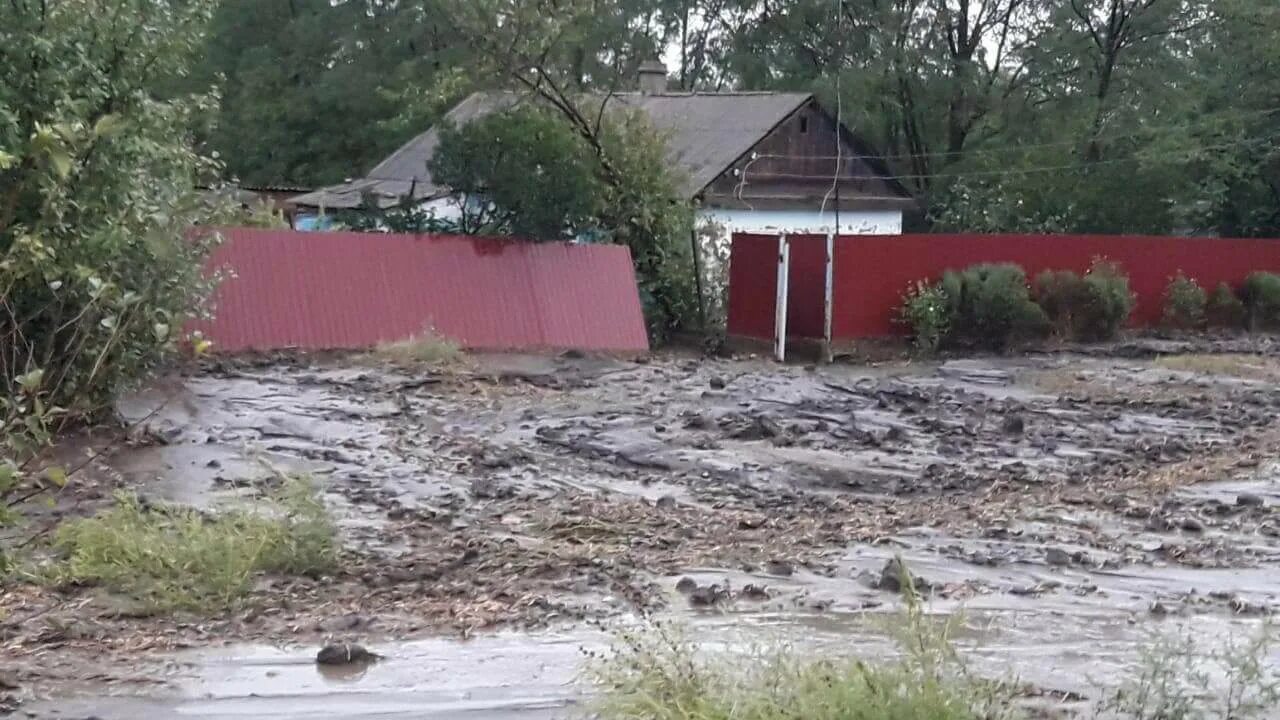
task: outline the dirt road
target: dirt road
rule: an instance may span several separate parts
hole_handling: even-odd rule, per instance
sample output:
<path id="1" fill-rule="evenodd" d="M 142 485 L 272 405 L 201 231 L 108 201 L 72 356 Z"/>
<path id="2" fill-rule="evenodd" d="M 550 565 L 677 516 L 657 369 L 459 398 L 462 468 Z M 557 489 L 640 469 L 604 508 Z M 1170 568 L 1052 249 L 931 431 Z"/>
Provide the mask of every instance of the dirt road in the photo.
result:
<path id="1" fill-rule="evenodd" d="M 1268 341 L 1239 340 L 1198 347 L 1150 341 L 1083 353 L 878 366 L 782 367 L 756 360 L 655 359 L 648 362 L 506 356 L 478 358 L 470 369 L 446 373 L 398 370 L 338 359 L 222 363 L 167 380 L 123 404 L 136 442 L 97 461 L 96 481 L 78 489 L 62 512 L 101 504 L 113 485 L 131 486 L 156 499 L 204 505 L 252 491 L 267 478 L 258 461 L 315 474 L 339 517 L 349 555 L 344 575 L 324 581 L 265 581 L 247 610 L 213 620 L 130 618 L 117 603 L 81 589 L 68 595 L 33 588 L 5 599 L 4 646 L 28 692 L 61 702 L 26 706 L 32 713 L 132 718 L 146 702 L 194 717 L 272 717 L 273 702 L 348 703 L 347 717 L 397 717 L 425 707 L 446 718 L 479 704 L 514 717 L 558 717 L 573 699 L 578 647 L 606 642 L 592 624 L 649 612 L 685 618 L 714 639 L 757 628 L 840 651 L 885 649 L 873 619 L 897 606 L 891 559 L 899 554 L 919 577 L 935 612 L 967 611 L 972 634 L 960 640 L 993 670 L 1016 663 L 1023 678 L 1043 690 L 1086 693 L 1094 679 L 1131 663 L 1144 635 L 1190 628 L 1207 639 L 1250 630 L 1280 602 L 1280 482 L 1272 463 L 1280 436 L 1280 359 Z M 359 679 L 325 679 L 305 660 L 317 644 L 333 636 L 374 642 L 393 658 Z M 228 657 L 183 650 L 231 643 Z M 442 635 L 473 639 L 398 641 Z M 104 694 L 152 698 L 104 701 Z M 492 668 L 477 679 L 470 662 Z M 264 654 L 263 643 L 292 649 Z"/>

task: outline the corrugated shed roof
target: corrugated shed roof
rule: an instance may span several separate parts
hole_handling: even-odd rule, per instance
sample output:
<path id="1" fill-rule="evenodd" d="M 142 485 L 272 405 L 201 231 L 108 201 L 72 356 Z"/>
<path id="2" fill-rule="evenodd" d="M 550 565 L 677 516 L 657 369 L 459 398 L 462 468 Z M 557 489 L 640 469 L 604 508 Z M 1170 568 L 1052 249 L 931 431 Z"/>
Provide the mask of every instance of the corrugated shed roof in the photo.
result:
<path id="1" fill-rule="evenodd" d="M 680 174 L 681 189 L 687 198 L 692 198 L 767 135 L 775 127 L 812 98 L 808 93 L 743 92 L 739 93 L 673 93 L 655 94 L 621 93 L 608 96 L 607 102 L 640 109 L 648 116 L 654 127 L 665 135 L 670 160 Z M 358 207 L 364 193 L 372 193 L 385 207 L 412 189 L 414 198 L 426 199 L 449 191 L 433 182 L 426 164 L 439 144 L 438 130 L 434 127 L 412 139 L 372 169 L 365 178 L 332 186 L 293 199 L 297 205 L 342 209 Z M 527 100 L 528 96 L 511 92 L 477 92 L 466 99 L 444 116 L 443 122 L 460 125 Z"/>

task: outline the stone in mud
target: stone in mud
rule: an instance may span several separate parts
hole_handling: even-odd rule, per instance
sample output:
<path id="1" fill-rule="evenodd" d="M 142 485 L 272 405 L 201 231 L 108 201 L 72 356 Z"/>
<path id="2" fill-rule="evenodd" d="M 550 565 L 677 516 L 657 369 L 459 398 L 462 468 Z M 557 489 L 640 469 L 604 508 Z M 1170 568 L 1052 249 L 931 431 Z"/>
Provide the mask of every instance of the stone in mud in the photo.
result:
<path id="1" fill-rule="evenodd" d="M 1240 493 L 1235 500 L 1238 507 L 1260 507 L 1265 506 L 1265 501 L 1263 497 L 1259 495 L 1251 493 Z"/>
<path id="2" fill-rule="evenodd" d="M 728 597 L 728 589 L 717 585 L 697 586 L 693 591 L 688 594 L 688 600 L 691 605 L 697 607 L 707 607 L 715 605 Z"/>
<path id="3" fill-rule="evenodd" d="M 1071 564 L 1072 560 L 1072 555 L 1063 549 L 1054 547 L 1051 547 L 1046 550 L 1045 555 L 1046 562 L 1051 565 L 1058 566 L 1065 566 Z"/>
<path id="4" fill-rule="evenodd" d="M 676 507 L 678 503 L 676 498 L 672 495 L 664 495 L 655 500 L 655 507 L 662 509 L 671 509 Z"/>
<path id="5" fill-rule="evenodd" d="M 1002 431 L 1007 434 L 1012 435 L 1022 435 L 1025 431 L 1025 421 L 1021 415 L 1016 414 L 1012 414 L 1005 417 L 1002 423 Z"/>
<path id="6" fill-rule="evenodd" d="M 715 376 L 710 379 L 709 384 L 710 388 L 717 390 L 725 389 L 727 383 L 723 377 Z"/>
<path id="7" fill-rule="evenodd" d="M 910 573 L 903 566 L 897 558 L 891 558 L 886 563 L 880 573 L 877 584 L 878 589 L 896 593 L 902 592 L 904 586 L 903 582 L 904 578 L 909 578 L 914 589 L 918 592 L 927 592 L 931 587 L 930 583 L 920 577 Z"/>
<path id="8" fill-rule="evenodd" d="M 1205 528 L 1203 522 L 1192 516 L 1187 516 L 1181 519 L 1179 527 L 1184 531 L 1196 533 L 1203 532 Z"/>
<path id="9" fill-rule="evenodd" d="M 753 584 L 746 584 L 739 593 L 739 597 L 752 600 L 767 600 L 770 596 L 768 589 L 764 586 Z"/>
<path id="10" fill-rule="evenodd" d="M 472 479 L 470 486 L 471 495 L 477 499 L 503 499 L 508 498 L 515 494 L 515 488 L 490 477 L 478 477 Z"/>
<path id="11" fill-rule="evenodd" d="M 373 662 L 383 657 L 368 650 L 362 646 L 353 644 L 334 644 L 323 647 L 316 656 L 316 663 L 323 665 L 344 665 Z"/>
<path id="12" fill-rule="evenodd" d="M 794 567 L 791 563 L 784 560 L 775 559 L 768 561 L 765 565 L 765 570 L 767 574 L 789 577 L 794 573 Z"/>
<path id="13" fill-rule="evenodd" d="M 683 576 L 676 584 L 675 589 L 682 594 L 689 594 L 696 590 L 698 586 L 695 580 L 687 576 Z"/>

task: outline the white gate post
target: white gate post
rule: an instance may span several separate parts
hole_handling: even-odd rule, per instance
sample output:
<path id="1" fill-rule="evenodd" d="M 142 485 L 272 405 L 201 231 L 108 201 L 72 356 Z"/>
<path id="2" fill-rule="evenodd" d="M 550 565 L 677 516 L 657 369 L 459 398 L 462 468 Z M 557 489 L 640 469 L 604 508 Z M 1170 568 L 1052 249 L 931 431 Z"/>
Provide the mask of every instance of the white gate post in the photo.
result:
<path id="1" fill-rule="evenodd" d="M 833 339 L 833 271 L 835 234 L 829 231 L 826 236 L 824 303 L 824 329 L 822 351 L 822 362 L 829 363 L 833 361 L 832 343 Z"/>
<path id="2" fill-rule="evenodd" d="M 775 339 L 774 354 L 777 361 L 785 362 L 787 322 L 789 265 L 790 247 L 785 234 L 779 234 L 778 239 L 778 263 L 776 288 L 777 292 L 775 308 Z"/>

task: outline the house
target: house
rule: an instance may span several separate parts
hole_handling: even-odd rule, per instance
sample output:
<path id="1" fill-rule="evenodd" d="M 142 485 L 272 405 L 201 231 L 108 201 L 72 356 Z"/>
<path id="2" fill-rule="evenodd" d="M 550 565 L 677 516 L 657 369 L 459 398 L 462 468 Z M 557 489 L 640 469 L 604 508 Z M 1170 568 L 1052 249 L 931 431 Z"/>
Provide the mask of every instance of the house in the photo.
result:
<path id="1" fill-rule="evenodd" d="M 666 137 L 670 159 L 681 180 L 681 192 L 697 209 L 701 219 L 719 224 L 728 232 L 827 232 L 835 227 L 837 215 L 841 234 L 901 234 L 904 211 L 915 206 L 911 196 L 871 147 L 847 127 L 839 127 L 833 115 L 809 93 L 765 92 L 667 93 L 666 71 L 659 62 L 642 64 L 638 92 L 614 93 L 606 101 L 641 110 Z M 458 214 L 458 200 L 448 188 L 434 184 L 427 166 L 440 139 L 434 127 L 406 143 L 369 172 L 366 177 L 318 190 L 292 199 L 302 212 L 320 216 L 329 211 L 359 208 L 366 196 L 390 206 L 409 193 L 442 219 Z M 526 97 L 512 92 L 476 92 L 446 114 L 444 122 L 458 125 L 519 103 Z"/>

